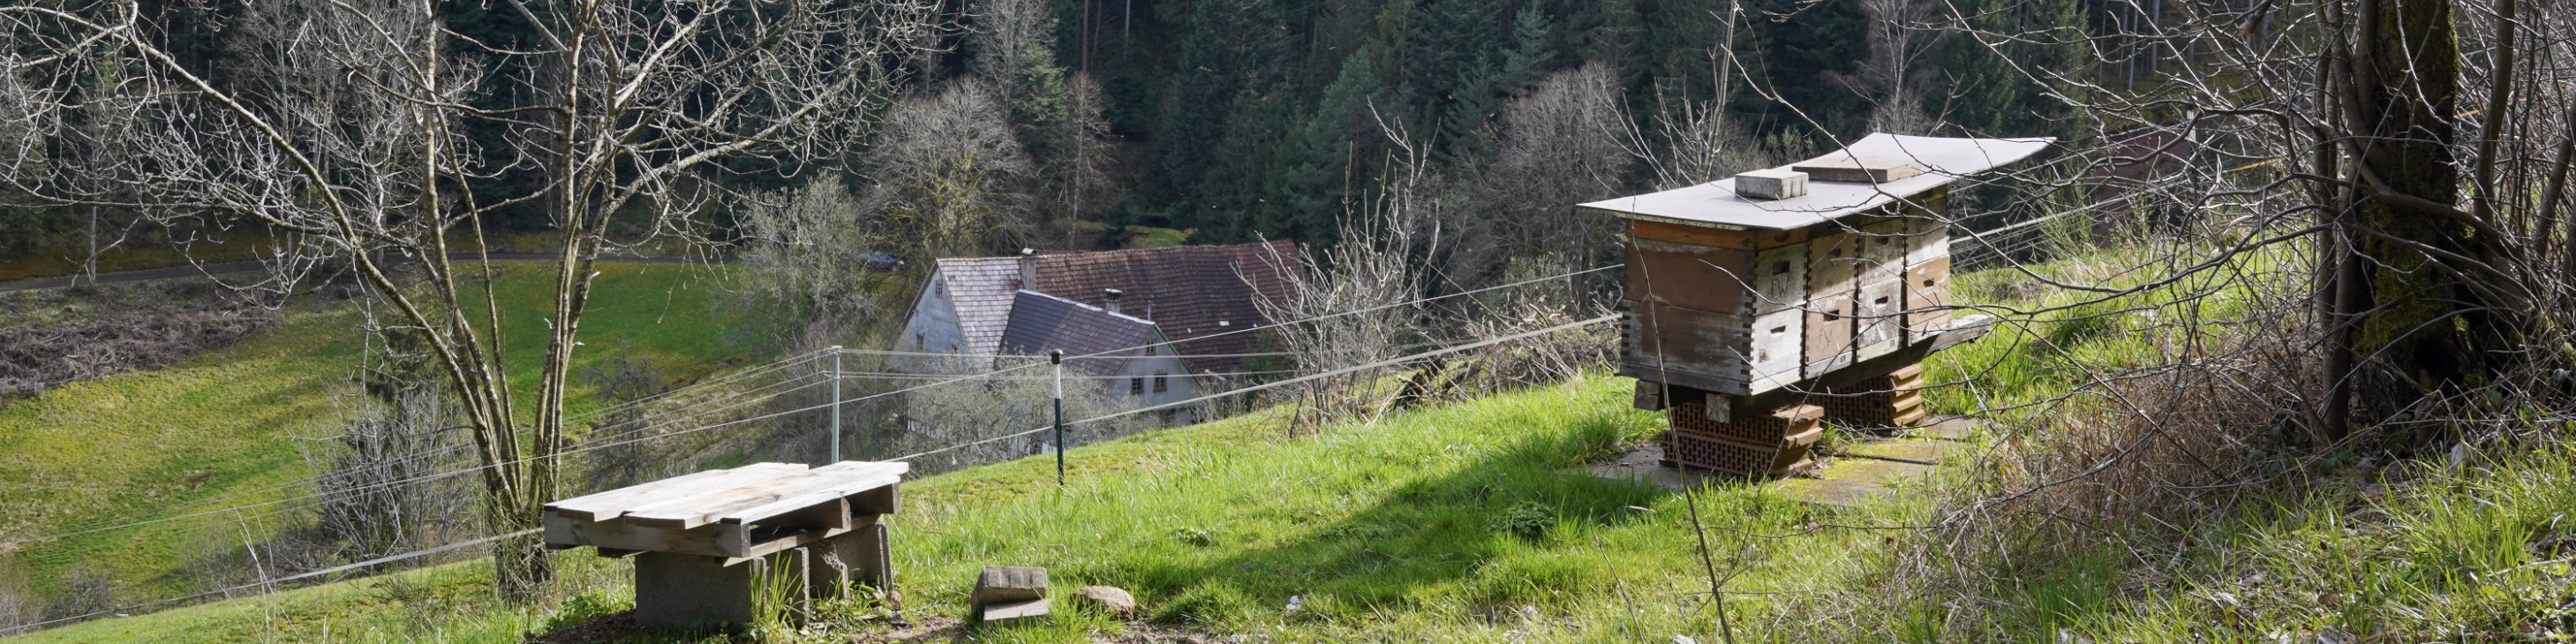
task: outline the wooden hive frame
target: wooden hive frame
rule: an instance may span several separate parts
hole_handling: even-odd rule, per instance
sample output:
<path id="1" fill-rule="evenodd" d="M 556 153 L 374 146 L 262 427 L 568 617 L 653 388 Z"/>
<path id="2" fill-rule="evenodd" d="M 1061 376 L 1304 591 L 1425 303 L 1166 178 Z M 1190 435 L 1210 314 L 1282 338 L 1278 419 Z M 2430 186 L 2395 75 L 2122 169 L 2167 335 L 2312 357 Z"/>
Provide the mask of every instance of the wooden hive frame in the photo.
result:
<path id="1" fill-rule="evenodd" d="M 1918 199 L 1803 228 L 1768 231 L 1728 230 L 1631 219 L 1625 223 L 1629 240 L 1621 375 L 1719 395 L 1754 396 L 1790 388 L 1930 340 L 1950 327 L 1947 229 L 1942 224 L 1948 190 L 1938 188 Z"/>
<path id="2" fill-rule="evenodd" d="M 1910 423 L 1924 419 L 1919 362 L 1924 355 L 1983 334 L 1982 321 L 1951 313 L 1948 213 L 1950 180 L 2034 155 L 2050 140 L 1952 139 L 1874 134 L 1847 148 L 1791 167 L 1818 169 L 1809 191 L 1775 190 L 1737 194 L 1734 179 L 1582 205 L 1622 218 L 1628 241 L 1620 374 L 1638 379 L 1635 406 L 1668 411 L 1672 425 L 1662 440 L 1667 462 L 1752 476 L 1780 476 L 1802 471 L 1821 418 L 1839 422 Z M 1822 408 L 1805 404 L 1814 395 L 1826 395 Z"/>

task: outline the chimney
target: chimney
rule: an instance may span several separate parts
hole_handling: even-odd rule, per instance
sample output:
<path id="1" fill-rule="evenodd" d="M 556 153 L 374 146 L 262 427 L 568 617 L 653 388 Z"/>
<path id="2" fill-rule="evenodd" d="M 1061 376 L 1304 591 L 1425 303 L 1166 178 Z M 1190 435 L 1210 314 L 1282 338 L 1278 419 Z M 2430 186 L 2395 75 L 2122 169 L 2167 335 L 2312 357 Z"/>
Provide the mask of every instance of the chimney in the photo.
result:
<path id="1" fill-rule="evenodd" d="M 1114 288 L 1104 288 L 1103 293 L 1105 302 L 1104 307 L 1109 313 L 1120 313 L 1120 299 L 1123 294 L 1123 290 Z"/>
<path id="2" fill-rule="evenodd" d="M 1035 291 L 1035 280 L 1034 249 L 1024 247 L 1020 252 L 1018 260 L 1019 274 L 1019 281 L 1018 288 L 1028 290 Z"/>

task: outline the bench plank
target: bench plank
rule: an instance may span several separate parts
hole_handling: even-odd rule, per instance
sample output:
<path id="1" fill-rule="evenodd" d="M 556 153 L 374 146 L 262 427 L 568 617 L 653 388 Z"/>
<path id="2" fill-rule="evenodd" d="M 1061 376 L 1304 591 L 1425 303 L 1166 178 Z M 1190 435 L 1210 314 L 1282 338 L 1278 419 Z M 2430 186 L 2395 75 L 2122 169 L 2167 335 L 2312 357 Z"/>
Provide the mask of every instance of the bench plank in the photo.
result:
<path id="1" fill-rule="evenodd" d="M 596 521 L 613 519 L 634 507 L 669 500 L 673 494 L 693 495 L 702 491 L 728 489 L 739 484 L 805 471 L 807 466 L 800 464 L 774 463 L 759 463 L 731 469 L 709 470 L 554 502 L 543 506 L 546 510 L 584 521 Z"/>
<path id="2" fill-rule="evenodd" d="M 670 529 L 689 529 L 723 520 L 735 522 L 753 522 L 873 488 L 894 484 L 909 465 L 898 463 L 845 462 L 823 467 L 631 509 L 624 516 L 625 522 L 640 526 Z"/>

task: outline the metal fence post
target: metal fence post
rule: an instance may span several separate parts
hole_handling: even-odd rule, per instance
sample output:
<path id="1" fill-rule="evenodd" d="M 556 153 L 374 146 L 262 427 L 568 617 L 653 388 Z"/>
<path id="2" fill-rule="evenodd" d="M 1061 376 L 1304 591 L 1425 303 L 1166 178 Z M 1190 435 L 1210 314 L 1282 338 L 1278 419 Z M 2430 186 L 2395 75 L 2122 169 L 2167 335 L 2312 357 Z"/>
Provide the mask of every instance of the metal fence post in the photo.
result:
<path id="1" fill-rule="evenodd" d="M 1062 350 L 1051 350 L 1049 356 L 1053 371 L 1054 417 L 1054 436 L 1057 470 L 1060 488 L 1065 484 L 1065 468 L 1062 371 L 1064 356 Z"/>
<path id="2" fill-rule="evenodd" d="M 830 433 L 830 461 L 836 463 L 841 461 L 842 403 L 842 364 L 843 346 L 835 345 L 829 348 L 832 353 Z"/>

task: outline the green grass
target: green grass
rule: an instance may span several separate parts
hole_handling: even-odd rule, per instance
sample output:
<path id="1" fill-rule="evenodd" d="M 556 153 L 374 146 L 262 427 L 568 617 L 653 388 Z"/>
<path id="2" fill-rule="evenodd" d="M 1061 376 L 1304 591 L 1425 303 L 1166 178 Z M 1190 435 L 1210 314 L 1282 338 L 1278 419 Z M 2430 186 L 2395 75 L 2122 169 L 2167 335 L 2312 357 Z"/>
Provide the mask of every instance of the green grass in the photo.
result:
<path id="1" fill-rule="evenodd" d="M 1658 431 L 1660 417 L 1627 408 L 1627 379 L 1598 378 L 1397 413 L 1375 424 L 1334 427 L 1290 437 L 1269 413 L 1141 434 L 1072 450 L 1068 486 L 1057 488 L 1051 459 L 1029 459 L 908 481 L 896 539 L 900 589 L 914 619 L 960 616 L 975 570 L 984 565 L 1046 565 L 1059 591 L 1094 583 L 1130 589 L 1155 627 L 1291 641 L 1668 642 L 1676 633 L 1719 642 L 1685 494 L 1563 472 Z M 2174 554 L 2095 550 L 2019 562 L 1995 585 L 1947 597 L 1900 591 L 1886 573 L 1913 533 L 1830 527 L 1919 524 L 1951 481 L 1928 481 L 1865 509 L 1836 511 L 1804 506 L 1758 486 L 1718 483 L 1696 493 L 1740 641 L 1953 641 L 1970 632 L 2010 641 L 2191 642 L 2315 641 L 2316 633 L 2360 634 L 2344 641 L 2513 641 L 2540 628 L 2576 633 L 2576 452 L 2563 445 L 2493 454 L 2491 468 L 2396 463 L 2373 473 L 2348 470 L 2282 493 L 2253 495 Z M 562 560 L 571 580 L 546 607 L 505 607 L 489 599 L 482 562 L 41 632 L 28 641 L 510 641 L 631 600 L 622 565 L 569 551 Z M 2179 310 L 2170 293 L 2195 293 L 2203 312 L 2231 313 L 2243 293 L 2187 283 L 2170 291 L 2012 320 L 1993 337 L 1936 358 L 1931 371 L 1974 382 L 1978 391 L 1935 393 L 1944 412 L 2043 399 L 2085 380 L 2085 373 L 2158 360 L 2160 324 Z M 1034 628 L 971 632 L 971 642 L 1073 642 L 1114 636 L 1140 627 L 1078 612 L 1060 601 L 1056 618 Z M 1961 276 L 1962 289 L 2029 311 L 2082 296 L 2003 282 L 2022 279 L 1992 272 Z M 772 639 L 834 642 L 881 627 L 841 620 Z M 1975 613 L 1991 623 L 1956 624 L 1954 601 L 2002 607 Z M 621 642 L 693 641 L 687 633 L 631 633 Z M 2040 269 L 2074 274 L 2093 268 L 2063 261 Z M 440 587 L 453 601 L 408 600 Z"/>
<path id="2" fill-rule="evenodd" d="M 1072 450 L 1068 487 L 1055 488 L 1051 460 L 1029 459 L 907 482 L 905 512 L 896 522 L 899 581 L 913 619 L 959 616 L 975 570 L 984 565 L 1046 565 L 1059 592 L 1087 584 L 1118 585 L 1137 594 L 1149 620 L 1173 629 L 1258 635 L 1268 641 L 1479 641 L 1666 642 L 1674 633 L 1717 642 L 1684 494 L 1560 473 L 1561 468 L 1655 431 L 1654 415 L 1624 409 L 1624 379 L 1602 378 L 1398 414 L 1376 425 L 1340 427 L 1291 439 L 1263 414 L 1152 433 Z M 2425 624 L 2459 624 L 2490 636 L 2533 624 L 2576 626 L 2567 557 L 2576 554 L 2565 514 L 2576 505 L 2576 453 L 2556 448 L 2506 457 L 2495 470 L 2449 474 L 2431 468 L 2407 486 L 2328 485 L 2254 509 L 2206 537 L 2206 545 L 2146 578 L 2115 552 L 2096 560 L 2030 562 L 2015 582 L 1963 600 L 2011 603 L 1999 632 L 2053 642 L 2059 629 L 2097 641 L 2269 641 L 2273 633 L 2439 633 Z M 1759 487 L 1723 483 L 1698 491 L 1719 568 L 1733 574 L 1729 606 L 1740 642 L 1942 641 L 1945 607 L 1876 589 L 1894 542 L 1878 530 L 1805 530 L 1816 524 L 1902 524 L 1923 518 L 1917 495 L 1841 513 L 1805 507 Z M 504 608 L 486 597 L 486 563 L 466 562 L 406 575 L 435 580 L 447 602 L 398 599 L 425 592 L 376 579 L 45 631 L 27 641 L 515 641 L 523 631 L 543 629 L 557 608 Z M 1057 616 L 1040 627 L 973 632 L 974 642 L 1082 642 L 1136 628 L 1059 604 Z M 565 596 L 592 594 L 591 606 L 631 602 L 621 565 L 567 552 Z M 879 626 L 841 622 L 777 640 L 838 641 Z M 696 641 L 702 635 L 632 632 L 618 642 Z M 1831 613 L 1872 622 L 1815 621 Z"/>
<path id="3" fill-rule="evenodd" d="M 1711 642 L 1716 628 L 1681 493 L 1559 472 L 1656 432 L 1658 416 L 1625 407 L 1628 380 L 1596 379 L 1398 414 L 1376 425 L 1340 427 L 1289 439 L 1277 418 L 1264 414 L 1144 434 L 1070 451 L 1069 486 L 1056 488 L 1052 460 L 1029 459 L 909 481 L 895 549 L 901 589 L 914 619 L 963 615 L 965 592 L 982 565 L 1047 566 L 1059 591 L 1091 584 L 1117 585 L 1135 593 L 1151 619 L 1190 630 L 1257 634 L 1289 641 L 1664 641 L 1684 632 Z M 1699 510 L 1712 524 L 1718 566 L 1734 572 L 1732 609 L 1742 634 L 1789 640 L 1807 628 L 1785 609 L 1803 592 L 1842 587 L 1875 564 L 1877 536 L 1843 530 L 1768 540 L 1747 533 L 1790 533 L 1827 515 L 1754 485 L 1726 484 L 1702 490 Z M 186 624 L 238 624 L 255 617 L 287 640 L 329 629 L 354 641 L 402 640 L 385 614 L 406 611 L 358 590 L 311 590 L 313 600 L 263 600 L 264 612 L 216 604 L 39 633 L 29 641 L 80 641 L 108 631 L 176 641 L 254 641 L 246 629 L 189 629 Z M 979 633 L 980 641 L 1085 641 L 1130 627 L 1059 603 L 1056 620 L 1044 627 Z M 424 640 L 505 642 L 516 634 L 488 623 L 530 624 L 538 618 L 505 610 L 488 615 L 454 613 Z M 631 594 L 613 574 L 565 593 L 602 593 L 615 602 Z M 1894 506 L 1839 517 L 1851 521 L 1902 521 L 1914 512 Z M 441 569 L 468 579 L 486 565 L 465 562 Z M 636 636 L 634 642 L 687 638 L 665 634 Z M 844 633 L 864 627 L 843 624 L 823 630 Z"/>
<path id="4" fill-rule="evenodd" d="M 353 303 L 296 303 L 276 325 L 228 347 L 163 368 L 68 385 L 0 409 L 0 542 L 284 498 L 301 490 L 272 489 L 309 475 L 297 438 L 335 435 L 353 400 L 347 377 L 357 364 L 362 317 Z M 582 333 L 586 345 L 575 358 L 583 364 L 622 351 L 651 358 L 664 376 L 684 382 L 775 355 L 765 318 L 743 314 L 716 292 L 710 274 L 681 264 L 605 264 Z M 65 578 L 79 576 L 109 579 L 123 600 L 147 600 L 193 591 L 200 583 L 185 567 L 194 553 L 237 550 L 244 534 L 273 529 L 274 521 L 255 510 L 17 545 L 8 555 L 44 594 L 58 592 Z M 520 393 L 533 392 L 545 321 L 540 313 L 514 313 L 506 318 L 508 366 Z M 504 311 L 544 311 L 552 283 L 539 264 L 505 264 L 498 284 Z M 578 381 L 570 407 L 577 412 L 597 405 Z"/>

